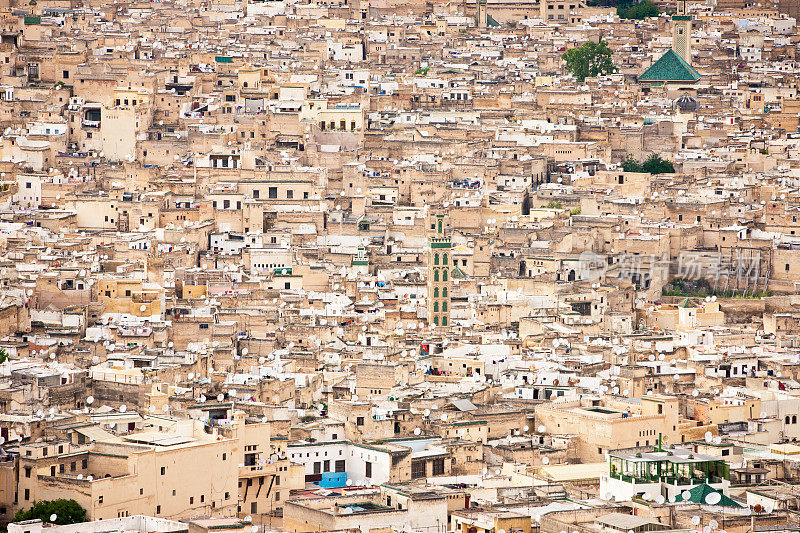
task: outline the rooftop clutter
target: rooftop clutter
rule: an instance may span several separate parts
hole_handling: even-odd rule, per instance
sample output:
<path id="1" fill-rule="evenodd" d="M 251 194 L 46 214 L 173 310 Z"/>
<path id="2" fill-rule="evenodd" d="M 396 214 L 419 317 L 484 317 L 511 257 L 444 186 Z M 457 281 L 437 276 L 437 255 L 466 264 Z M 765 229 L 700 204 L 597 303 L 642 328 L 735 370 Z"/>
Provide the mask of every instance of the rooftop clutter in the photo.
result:
<path id="1" fill-rule="evenodd" d="M 92 2 L 38 0 L 0 5 L 0 330 L 0 524 L 13 533 L 266 531 L 376 533 L 597 533 L 794 531 L 796 527 L 800 390 L 798 126 L 796 7 L 785 2 L 584 2 L 256 1 Z"/>

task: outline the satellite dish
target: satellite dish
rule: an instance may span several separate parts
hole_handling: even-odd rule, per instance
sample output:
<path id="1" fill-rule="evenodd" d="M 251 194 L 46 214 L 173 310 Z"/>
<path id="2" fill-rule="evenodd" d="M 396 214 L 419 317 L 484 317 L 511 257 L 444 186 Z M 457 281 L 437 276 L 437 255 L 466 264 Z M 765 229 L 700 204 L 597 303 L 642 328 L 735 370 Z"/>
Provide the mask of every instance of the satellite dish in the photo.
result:
<path id="1" fill-rule="evenodd" d="M 707 494 L 705 498 L 705 503 L 709 504 L 710 505 L 717 505 L 721 500 L 721 495 L 717 492 L 712 492 L 708 494 Z"/>

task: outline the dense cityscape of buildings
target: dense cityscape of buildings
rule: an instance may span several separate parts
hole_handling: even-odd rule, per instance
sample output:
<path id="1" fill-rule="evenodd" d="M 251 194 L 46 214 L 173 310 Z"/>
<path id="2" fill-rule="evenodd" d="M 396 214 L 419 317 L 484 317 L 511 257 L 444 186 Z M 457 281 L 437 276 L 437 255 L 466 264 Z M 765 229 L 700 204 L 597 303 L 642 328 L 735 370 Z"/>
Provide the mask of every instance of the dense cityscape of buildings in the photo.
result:
<path id="1" fill-rule="evenodd" d="M 800 76 L 797 0 L 656 1 L 633 6 L 659 13 L 639 19 L 620 18 L 621 2 L 594 0 L 177 0 L 151 1 L 7 0 L 0 5 L 0 525 L 11 533 L 202 532 L 481 533 L 797 533 L 800 529 Z"/>

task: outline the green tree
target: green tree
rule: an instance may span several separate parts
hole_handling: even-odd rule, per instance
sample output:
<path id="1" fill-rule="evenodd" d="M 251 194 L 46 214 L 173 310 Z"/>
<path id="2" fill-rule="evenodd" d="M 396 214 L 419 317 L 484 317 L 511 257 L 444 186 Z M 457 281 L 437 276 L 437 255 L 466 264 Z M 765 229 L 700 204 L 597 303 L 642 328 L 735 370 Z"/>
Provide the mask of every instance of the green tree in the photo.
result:
<path id="1" fill-rule="evenodd" d="M 0 364 L 6 362 L 9 356 L 8 352 L 4 349 L 0 347 Z"/>
<path id="2" fill-rule="evenodd" d="M 669 161 L 662 158 L 656 154 L 651 154 L 644 162 L 642 165 L 642 170 L 651 174 L 657 174 L 676 173 L 673 164 Z"/>
<path id="3" fill-rule="evenodd" d="M 571 49 L 565 52 L 562 57 L 566 63 L 566 68 L 578 81 L 582 82 L 588 77 L 593 77 L 616 72 L 616 67 L 612 64 L 611 51 L 605 41 L 601 40 L 599 43 L 587 42 L 579 47 Z"/>
<path id="4" fill-rule="evenodd" d="M 643 172 L 653 174 L 657 174 L 676 173 L 672 163 L 653 153 L 642 163 L 629 154 L 622 163 L 622 169 L 626 172 Z"/>
<path id="5" fill-rule="evenodd" d="M 650 17 L 655 17 L 659 15 L 660 11 L 657 5 L 651 0 L 642 0 L 641 2 L 630 5 L 619 4 L 617 8 L 617 14 L 622 19 L 628 19 L 643 20 Z"/>
<path id="6" fill-rule="evenodd" d="M 86 512 L 76 500 L 59 499 L 57 500 L 36 502 L 28 511 L 21 510 L 16 513 L 13 521 L 17 522 L 26 520 L 39 519 L 45 522 L 51 522 L 52 515 L 56 516 L 54 523 L 60 525 L 65 525 L 79 523 L 87 521 Z"/>

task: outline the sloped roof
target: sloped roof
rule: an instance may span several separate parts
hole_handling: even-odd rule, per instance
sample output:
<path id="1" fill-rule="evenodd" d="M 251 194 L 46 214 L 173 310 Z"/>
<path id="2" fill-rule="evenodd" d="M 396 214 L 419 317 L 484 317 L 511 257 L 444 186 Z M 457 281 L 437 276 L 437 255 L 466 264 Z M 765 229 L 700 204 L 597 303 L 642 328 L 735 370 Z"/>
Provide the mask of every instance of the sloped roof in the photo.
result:
<path id="1" fill-rule="evenodd" d="M 690 495 L 687 501 L 690 501 L 694 503 L 707 504 L 706 497 L 711 493 L 718 493 L 720 496 L 720 501 L 715 505 L 727 507 L 741 508 L 742 506 L 716 489 L 707 484 L 703 483 L 689 490 Z M 682 493 L 675 496 L 675 501 L 678 502 L 684 501 L 684 500 Z"/>
<path id="2" fill-rule="evenodd" d="M 596 518 L 597 523 L 611 527 L 612 529 L 625 530 L 629 531 L 649 525 L 651 530 L 668 529 L 668 526 L 657 521 L 640 516 L 634 515 L 629 515 L 615 512 Z"/>
<path id="3" fill-rule="evenodd" d="M 677 54 L 672 48 L 666 52 L 642 74 L 638 78 L 639 81 L 659 82 L 695 82 L 699 80 L 701 76 L 696 70 Z"/>
<path id="4" fill-rule="evenodd" d="M 470 411 L 477 410 L 476 406 L 468 400 L 464 399 L 455 399 L 450 402 L 454 407 L 460 411 Z"/>

